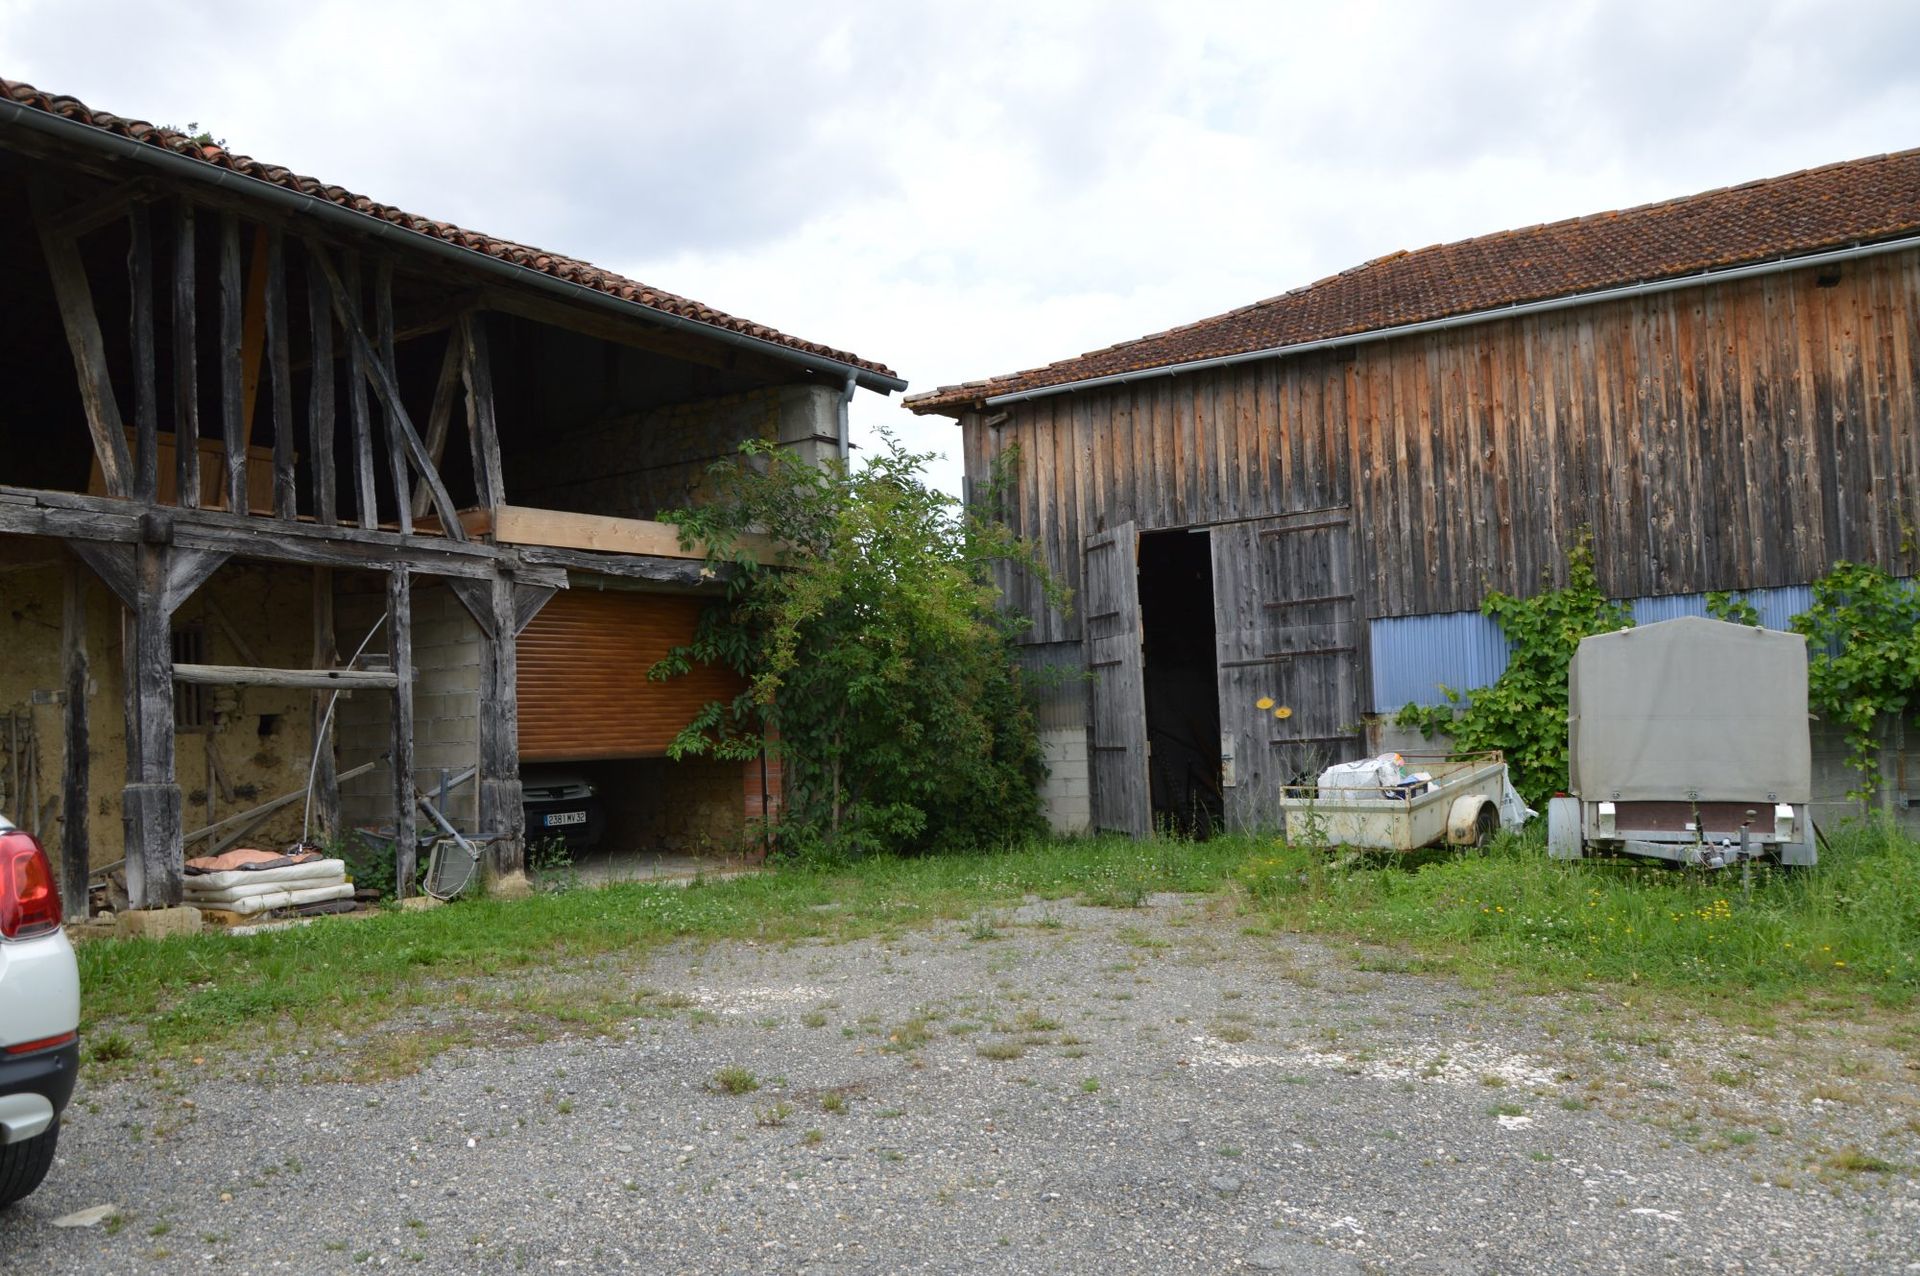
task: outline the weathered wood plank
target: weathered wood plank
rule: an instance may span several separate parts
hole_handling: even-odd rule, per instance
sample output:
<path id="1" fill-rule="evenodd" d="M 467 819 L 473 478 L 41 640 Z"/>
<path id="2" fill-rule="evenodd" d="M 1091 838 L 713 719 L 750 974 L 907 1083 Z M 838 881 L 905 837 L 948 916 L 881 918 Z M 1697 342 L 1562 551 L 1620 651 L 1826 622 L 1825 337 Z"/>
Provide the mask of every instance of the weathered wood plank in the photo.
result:
<path id="1" fill-rule="evenodd" d="M 175 449 L 177 502 L 186 509 L 197 508 L 201 502 L 199 395 L 197 352 L 196 267 L 197 249 L 195 211 L 191 203 L 181 199 L 175 206 L 173 251 L 172 328 Z"/>
<path id="2" fill-rule="evenodd" d="M 362 345 L 346 339 L 346 393 L 353 460 L 356 516 L 362 529 L 378 528 L 377 472 L 367 395 L 367 372 Z M 358 254 L 347 254 L 339 280 L 325 268 L 324 249 L 310 240 L 307 245 L 309 259 L 325 284 L 329 301 L 337 317 L 342 309 L 356 315 L 362 313 L 363 301 Z"/>
<path id="3" fill-rule="evenodd" d="M 467 394 L 467 412 L 474 474 L 479 503 L 484 509 L 506 504 L 506 497 L 494 396 L 492 367 L 484 315 L 471 313 L 463 317 L 457 328 L 463 351 L 461 370 Z"/>
<path id="4" fill-rule="evenodd" d="M 323 844 L 332 844 L 342 833 L 339 785 L 332 722 L 336 695 L 316 688 L 310 702 L 310 738 L 311 780 L 313 823 L 308 836 Z M 315 669 L 335 669 L 339 660 L 336 636 L 333 575 L 331 569 L 317 568 L 311 573 L 312 663 Z M 332 380 L 331 358 L 322 364 L 316 354 L 314 374 Z M 331 323 L 330 313 L 322 308 L 316 330 Z M 324 307 L 324 293 L 319 304 Z"/>
<path id="5" fill-rule="evenodd" d="M 402 532 L 412 531 L 412 494 L 408 463 L 409 450 L 419 443 L 417 462 L 423 469 L 422 479 L 434 475 L 427 485 L 431 493 L 439 479 L 421 440 L 408 438 L 413 432 L 398 393 L 392 290 L 393 268 L 391 261 L 383 257 L 375 260 L 372 293 L 374 321 L 371 352 L 363 357 L 374 372 L 373 387 L 382 411 L 390 478 L 395 493 Z M 437 507 L 443 521 L 452 522 L 451 500 Z"/>
<path id="6" fill-rule="evenodd" d="M 128 266 L 130 314 L 129 328 L 134 394 L 135 443 L 132 494 L 139 501 L 151 503 L 158 498 L 158 412 L 151 216 L 147 204 L 136 202 L 128 210 L 129 241 Z"/>
<path id="7" fill-rule="evenodd" d="M 109 374 L 104 342 L 83 262 L 74 241 L 59 231 L 59 199 L 57 191 L 41 179 L 29 182 L 29 194 L 36 227 L 77 374 L 82 407 L 108 494 L 130 495 L 134 481 L 133 461 L 127 448 L 121 416 Z"/>
<path id="8" fill-rule="evenodd" d="M 69 918 L 84 918 L 89 914 L 91 740 L 90 735 L 90 664 L 87 616 L 88 568 L 70 560 L 65 567 L 61 641 L 64 697 L 62 750 L 61 861 L 62 892 Z"/>
<path id="9" fill-rule="evenodd" d="M 389 573 L 387 595 L 388 613 L 385 627 L 388 639 L 389 668 L 393 676 L 390 757 L 396 836 L 395 849 L 396 893 L 403 898 L 413 895 L 415 887 L 418 823 L 413 776 L 415 717 L 410 573 L 405 566 L 397 566 Z"/>
<path id="10" fill-rule="evenodd" d="M 221 215 L 219 272 L 221 341 L 217 356 L 221 372 L 221 414 L 226 476 L 226 510 L 239 515 L 249 514 L 247 463 L 249 413 L 244 402 L 246 390 L 241 353 L 244 340 L 244 308 L 239 220 L 230 212 Z"/>
<path id="11" fill-rule="evenodd" d="M 273 435 L 273 510 L 276 518 L 292 519 L 298 516 L 295 468 L 295 440 L 292 401 L 290 337 L 286 284 L 284 238 L 278 229 L 269 227 L 266 232 L 265 326 L 271 397 L 270 406 Z"/>
<path id="12" fill-rule="evenodd" d="M 312 479 L 315 519 L 323 526 L 332 527 L 338 524 L 337 471 L 334 448 L 336 429 L 335 383 L 332 336 L 333 330 L 331 291 L 324 273 L 314 260 L 312 246 L 307 244 L 305 279 L 307 289 L 309 344 L 308 433 L 309 469 Z"/>

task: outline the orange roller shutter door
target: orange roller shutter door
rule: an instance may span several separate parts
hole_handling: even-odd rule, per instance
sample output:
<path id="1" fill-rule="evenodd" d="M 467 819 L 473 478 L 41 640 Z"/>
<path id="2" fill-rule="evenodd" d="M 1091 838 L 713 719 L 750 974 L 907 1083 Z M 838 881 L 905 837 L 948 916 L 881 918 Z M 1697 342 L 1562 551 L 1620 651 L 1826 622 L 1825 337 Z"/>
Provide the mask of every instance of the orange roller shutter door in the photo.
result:
<path id="1" fill-rule="evenodd" d="M 689 641 L 706 600 L 697 597 L 572 589 L 555 595 L 520 635 L 518 646 L 519 745 L 523 762 L 664 756 L 668 745 L 706 702 L 734 698 L 744 685 L 739 677 L 727 669 L 699 665 L 690 675 L 661 682 L 648 680 L 648 671 L 672 648 Z"/>

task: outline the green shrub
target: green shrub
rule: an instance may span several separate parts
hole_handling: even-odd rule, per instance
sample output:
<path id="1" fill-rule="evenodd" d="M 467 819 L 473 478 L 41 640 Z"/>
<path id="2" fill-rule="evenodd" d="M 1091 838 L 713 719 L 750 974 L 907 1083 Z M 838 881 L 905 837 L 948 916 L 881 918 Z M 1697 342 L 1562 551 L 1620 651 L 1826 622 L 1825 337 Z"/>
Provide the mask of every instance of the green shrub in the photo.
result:
<path id="1" fill-rule="evenodd" d="M 1880 738 L 1885 724 L 1920 710 L 1920 590 L 1871 565 L 1840 562 L 1826 575 L 1813 583 L 1814 606 L 1792 618 L 1792 628 L 1809 640 L 1809 702 L 1824 717 L 1846 731 L 1852 765 L 1861 779 L 1853 796 L 1869 798 L 1877 786 Z"/>
<path id="2" fill-rule="evenodd" d="M 1567 729 L 1569 665 L 1581 638 L 1633 626 L 1628 607 L 1606 597 L 1596 577 L 1590 536 L 1584 535 L 1568 552 L 1568 585 L 1523 599 L 1494 591 L 1482 605 L 1482 612 L 1498 622 L 1510 645 L 1509 665 L 1495 684 L 1463 693 L 1443 686 L 1447 704 L 1435 706 L 1406 705 L 1394 719 L 1398 725 L 1420 729 L 1424 735 L 1449 734 L 1460 751 L 1503 750 L 1515 788 L 1536 808 L 1568 783 Z"/>
<path id="3" fill-rule="evenodd" d="M 783 757 L 787 807 L 780 829 L 782 851 L 808 859 L 851 859 L 875 852 L 949 851 L 1003 845 L 1041 830 L 1037 783 L 1044 773 L 1034 719 L 1013 660 L 1012 642 L 1020 623 L 1000 612 L 991 566 L 1012 556 L 1038 568 L 1035 556 L 980 507 L 965 507 L 923 481 L 929 455 L 913 454 L 889 437 L 855 472 L 810 466 L 772 444 L 748 444 L 741 459 L 715 466 L 712 503 L 672 515 L 687 539 L 707 542 L 710 565 L 729 576 L 726 599 L 707 610 L 691 643 L 673 652 L 652 671 L 657 678 L 679 676 L 699 662 L 729 666 L 748 678 L 749 688 L 730 703 L 709 703 L 675 741 L 671 754 L 750 758 L 769 746 Z M 741 546 L 741 533 L 767 528 L 781 544 L 770 563 Z"/>

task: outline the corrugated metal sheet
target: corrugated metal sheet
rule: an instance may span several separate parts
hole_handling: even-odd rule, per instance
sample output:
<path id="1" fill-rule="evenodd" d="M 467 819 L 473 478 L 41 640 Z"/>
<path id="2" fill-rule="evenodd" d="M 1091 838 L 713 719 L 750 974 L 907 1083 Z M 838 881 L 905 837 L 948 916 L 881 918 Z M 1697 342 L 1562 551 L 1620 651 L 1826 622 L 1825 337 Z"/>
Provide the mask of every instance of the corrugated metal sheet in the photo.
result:
<path id="1" fill-rule="evenodd" d="M 1509 647 L 1497 623 L 1477 612 L 1458 612 L 1436 615 L 1372 620 L 1369 629 L 1374 712 L 1390 713 L 1410 703 L 1425 705 L 1444 703 L 1443 685 L 1460 691 L 1496 682 L 1508 663 Z"/>
<path id="2" fill-rule="evenodd" d="M 1441 685 L 1461 690 L 1489 685 L 1498 679 L 1508 662 L 1508 645 L 1496 622 L 1476 612 L 1459 612 L 1428 616 L 1376 619 L 1369 625 L 1374 713 L 1391 713 L 1410 703 L 1425 705 L 1445 703 Z M 1755 606 L 1766 629 L 1789 630 L 1790 617 L 1811 607 L 1813 593 L 1808 585 L 1745 591 L 1743 596 Z M 1629 605 L 1637 625 L 1684 617 L 1708 615 L 1704 593 L 1630 599 Z"/>

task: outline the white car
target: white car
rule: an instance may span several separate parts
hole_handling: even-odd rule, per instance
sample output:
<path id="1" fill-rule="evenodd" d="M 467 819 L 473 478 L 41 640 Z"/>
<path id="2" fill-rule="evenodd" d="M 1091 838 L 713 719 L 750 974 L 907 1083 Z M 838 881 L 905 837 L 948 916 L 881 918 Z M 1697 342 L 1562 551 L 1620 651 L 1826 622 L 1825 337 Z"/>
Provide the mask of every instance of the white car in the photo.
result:
<path id="1" fill-rule="evenodd" d="M 62 927 L 62 907 L 52 867 L 39 842 L 0 815 L 0 1208 L 31 1193 L 41 1182 L 53 1160 L 61 1115 L 74 1089 L 78 1066 L 79 979 L 74 951 Z"/>

